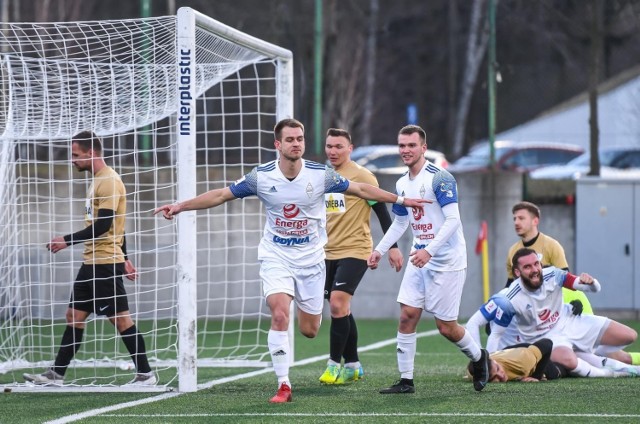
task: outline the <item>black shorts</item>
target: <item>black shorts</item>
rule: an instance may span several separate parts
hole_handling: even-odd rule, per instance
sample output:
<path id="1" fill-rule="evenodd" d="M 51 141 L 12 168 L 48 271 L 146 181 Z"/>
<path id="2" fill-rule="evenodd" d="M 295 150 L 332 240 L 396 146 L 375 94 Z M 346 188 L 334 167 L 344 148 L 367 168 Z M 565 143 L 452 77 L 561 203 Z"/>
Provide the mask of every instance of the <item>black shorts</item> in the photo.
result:
<path id="1" fill-rule="evenodd" d="M 353 295 L 366 271 L 367 271 L 367 260 L 352 258 L 344 258 L 335 260 L 325 260 L 326 268 L 325 292 L 324 298 L 329 300 L 331 291 L 342 291 Z"/>
<path id="2" fill-rule="evenodd" d="M 100 315 L 105 315 L 109 317 L 115 316 L 118 313 L 129 310 L 127 295 L 124 286 L 122 277 L 125 270 L 124 263 L 117 263 L 115 264 L 83 264 L 80 268 L 75 281 L 69 304 L 70 308 Z"/>

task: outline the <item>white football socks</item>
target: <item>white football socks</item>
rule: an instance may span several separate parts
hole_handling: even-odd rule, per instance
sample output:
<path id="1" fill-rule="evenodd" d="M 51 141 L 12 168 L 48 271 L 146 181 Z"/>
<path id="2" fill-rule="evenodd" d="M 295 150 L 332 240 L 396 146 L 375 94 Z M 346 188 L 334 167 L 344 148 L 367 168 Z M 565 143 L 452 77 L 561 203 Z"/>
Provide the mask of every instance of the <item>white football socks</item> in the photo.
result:
<path id="1" fill-rule="evenodd" d="M 413 379 L 414 365 L 415 354 L 416 352 L 417 337 L 415 332 L 410 334 L 405 334 L 398 332 L 397 335 L 397 354 L 398 368 L 402 378 L 407 379 Z"/>
<path id="2" fill-rule="evenodd" d="M 287 331 L 276 331 L 270 329 L 268 333 L 268 346 L 271 356 L 273 368 L 278 379 L 278 385 L 280 386 L 284 381 L 290 388 L 291 386 L 289 379 L 290 357 L 289 339 Z"/>
<path id="3" fill-rule="evenodd" d="M 464 335 L 459 341 L 455 342 L 456 346 L 471 360 L 476 363 L 481 357 L 481 348 L 466 329 L 464 329 Z"/>

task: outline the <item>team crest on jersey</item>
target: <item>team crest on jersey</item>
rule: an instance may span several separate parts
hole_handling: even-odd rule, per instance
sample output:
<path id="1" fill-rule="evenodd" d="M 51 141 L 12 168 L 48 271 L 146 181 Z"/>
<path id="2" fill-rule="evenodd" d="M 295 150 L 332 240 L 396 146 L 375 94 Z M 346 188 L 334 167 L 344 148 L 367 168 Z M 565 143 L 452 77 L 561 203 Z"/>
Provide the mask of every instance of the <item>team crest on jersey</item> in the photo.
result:
<path id="1" fill-rule="evenodd" d="M 425 197 L 426 191 L 424 184 L 423 183 L 419 191 L 420 197 L 423 198 Z"/>
<path id="2" fill-rule="evenodd" d="M 313 187 L 311 183 L 309 182 L 306 188 L 306 194 L 307 194 L 309 198 L 311 198 L 313 194 Z"/>
<path id="3" fill-rule="evenodd" d="M 452 198 L 453 196 L 453 184 L 448 182 L 444 182 L 440 184 L 440 191 L 446 193 L 446 197 Z"/>
<path id="4" fill-rule="evenodd" d="M 294 204 L 285 204 L 283 208 L 283 216 L 288 219 L 291 219 L 295 217 L 299 214 L 300 210 L 298 206 Z"/>

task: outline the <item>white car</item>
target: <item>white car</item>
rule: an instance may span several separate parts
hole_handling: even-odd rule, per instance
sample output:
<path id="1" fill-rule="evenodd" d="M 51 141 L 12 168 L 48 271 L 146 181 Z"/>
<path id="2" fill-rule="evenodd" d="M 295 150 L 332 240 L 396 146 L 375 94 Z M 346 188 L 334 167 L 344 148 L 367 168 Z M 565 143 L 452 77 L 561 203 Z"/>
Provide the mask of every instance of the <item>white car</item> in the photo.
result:
<path id="1" fill-rule="evenodd" d="M 640 178 L 640 147 L 612 147 L 610 148 L 601 148 L 599 152 L 600 166 L 601 164 L 600 176 L 610 178 Z M 552 179 L 556 180 L 567 179 L 571 179 L 575 180 L 588 174 L 590 170 L 590 154 L 587 152 L 564 165 L 556 166 L 548 166 L 540 168 L 530 173 L 530 178 L 535 179 Z"/>
<path id="2" fill-rule="evenodd" d="M 399 153 L 399 149 L 397 145 L 372 145 L 370 146 L 362 146 L 357 148 L 352 152 L 351 159 L 360 165 L 375 173 L 384 174 L 400 175 L 407 171 L 407 166 L 403 163 Z M 438 151 L 428 149 L 425 154 L 425 158 L 431 162 L 443 168 L 447 168 L 449 164 L 443 153 Z"/>

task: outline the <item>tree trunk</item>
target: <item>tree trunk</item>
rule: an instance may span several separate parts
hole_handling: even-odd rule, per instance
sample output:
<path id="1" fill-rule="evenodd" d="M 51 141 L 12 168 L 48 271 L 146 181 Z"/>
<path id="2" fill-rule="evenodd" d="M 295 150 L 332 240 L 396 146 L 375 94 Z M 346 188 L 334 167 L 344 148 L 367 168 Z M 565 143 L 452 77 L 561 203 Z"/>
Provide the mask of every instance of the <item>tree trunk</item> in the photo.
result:
<path id="1" fill-rule="evenodd" d="M 465 130 L 472 97 L 479 70 L 486 52 L 489 36 L 488 23 L 483 12 L 486 8 L 486 0 L 474 0 L 471 16 L 469 35 L 467 46 L 466 63 L 455 121 L 453 144 L 451 151 L 454 157 L 459 157 L 463 152 Z"/>
<path id="2" fill-rule="evenodd" d="M 456 102 L 458 87 L 457 88 L 458 76 L 458 62 L 457 37 L 459 29 L 458 16 L 458 7 L 457 0 L 450 0 L 448 4 L 448 103 L 447 136 L 449 141 L 454 140 L 454 135 L 456 111 Z M 448 142 L 446 146 L 451 146 Z"/>
<path id="3" fill-rule="evenodd" d="M 602 48 L 604 10 L 604 0 L 591 0 L 590 8 L 591 12 L 590 39 L 591 43 L 590 50 L 589 73 L 588 85 L 590 114 L 589 118 L 590 134 L 590 171 L 587 175 L 600 176 L 599 145 L 598 101 L 598 86 L 600 73 Z"/>
<path id="4" fill-rule="evenodd" d="M 379 0 L 370 0 L 370 9 L 366 47 L 367 52 L 365 70 L 365 93 L 362 132 L 363 136 L 360 145 L 371 145 L 371 125 L 374 108 L 374 95 L 375 89 L 376 67 L 377 25 L 379 10 Z"/>

